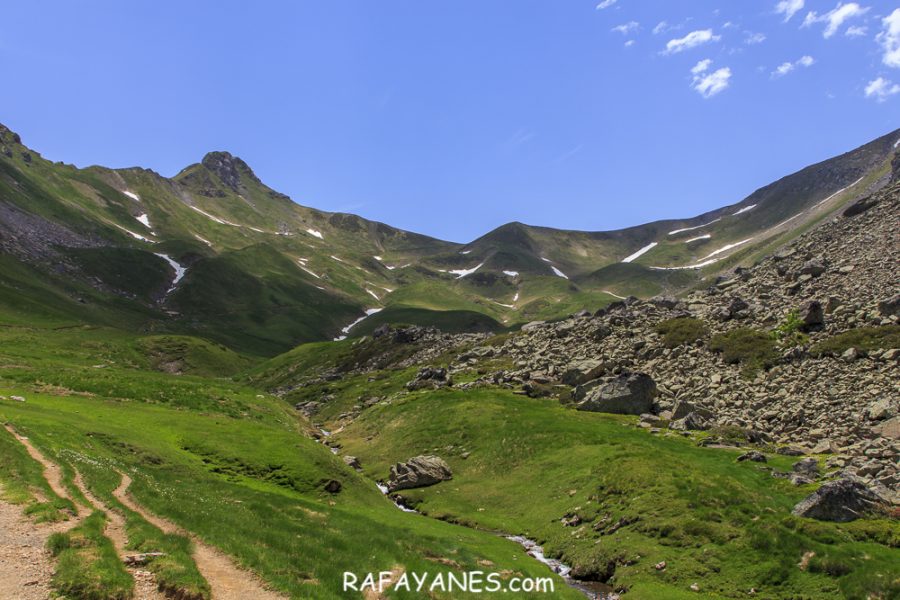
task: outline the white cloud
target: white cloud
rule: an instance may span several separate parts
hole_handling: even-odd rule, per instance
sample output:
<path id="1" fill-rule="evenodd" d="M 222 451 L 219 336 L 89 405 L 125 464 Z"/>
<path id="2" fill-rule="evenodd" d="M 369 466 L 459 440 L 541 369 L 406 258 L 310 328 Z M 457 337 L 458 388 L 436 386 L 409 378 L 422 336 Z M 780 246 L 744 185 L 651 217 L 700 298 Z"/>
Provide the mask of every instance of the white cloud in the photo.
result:
<path id="1" fill-rule="evenodd" d="M 698 75 L 708 70 L 708 69 L 712 63 L 712 59 L 706 59 L 699 61 L 691 70 L 691 74 Z"/>
<path id="2" fill-rule="evenodd" d="M 602 10 L 610 7 L 616 4 L 617 0 L 604 0 L 597 4 L 596 9 L 598 10 Z"/>
<path id="3" fill-rule="evenodd" d="M 868 7 L 861 7 L 857 2 L 851 2 L 846 4 L 840 3 L 832 10 L 820 16 L 814 11 L 808 13 L 805 18 L 802 27 L 808 27 L 816 23 L 825 22 L 826 24 L 823 35 L 826 39 L 832 37 L 845 22 L 849 19 L 859 17 L 867 13 L 871 9 Z"/>
<path id="4" fill-rule="evenodd" d="M 710 28 L 705 30 L 699 30 L 691 32 L 682 38 L 674 39 L 667 42 L 664 54 L 674 54 L 711 42 L 720 40 L 722 36 L 713 34 Z"/>
<path id="5" fill-rule="evenodd" d="M 712 61 L 711 59 L 705 59 L 700 61 L 691 69 L 692 77 L 692 87 L 705 98 L 709 98 L 723 91 L 728 88 L 730 79 L 732 74 L 730 68 L 726 67 L 720 68 L 713 72 L 709 71 Z"/>
<path id="6" fill-rule="evenodd" d="M 635 40 L 631 39 L 633 40 L 627 40 L 624 44 L 625 47 L 630 47 L 634 45 L 635 44 Z"/>
<path id="7" fill-rule="evenodd" d="M 622 33 L 624 36 L 638 29 L 639 27 L 639 23 L 635 21 L 630 21 L 630 22 L 613 27 L 611 31 Z"/>
<path id="8" fill-rule="evenodd" d="M 746 32 L 747 36 L 745 40 L 745 44 L 749 45 L 753 45 L 758 44 L 763 42 L 767 39 L 764 33 L 750 32 Z"/>
<path id="9" fill-rule="evenodd" d="M 893 11 L 890 15 L 882 19 L 882 23 L 884 28 L 876 37 L 876 39 L 882 47 L 884 51 L 882 59 L 884 64 L 891 67 L 900 68 L 900 8 Z"/>
<path id="10" fill-rule="evenodd" d="M 811 67 L 815 62 L 814 58 L 808 55 L 806 55 L 793 62 L 785 62 L 775 69 L 771 74 L 773 78 L 781 77 L 786 75 L 798 68 L 803 67 Z"/>
<path id="11" fill-rule="evenodd" d="M 652 32 L 655 36 L 672 28 L 666 21 L 661 21 L 653 28 Z"/>
<path id="12" fill-rule="evenodd" d="M 878 77 L 867 85 L 865 89 L 865 97 L 872 98 L 879 102 L 883 102 L 891 96 L 900 93 L 900 85 L 894 83 L 881 77 Z"/>
<path id="13" fill-rule="evenodd" d="M 780 0 L 776 6 L 776 14 L 785 14 L 784 22 L 788 22 L 797 12 L 803 9 L 805 3 L 804 0 Z"/>
<path id="14" fill-rule="evenodd" d="M 845 36 L 850 37 L 859 37 L 864 36 L 868 33 L 868 28 L 864 26 L 850 26 L 845 32 Z"/>

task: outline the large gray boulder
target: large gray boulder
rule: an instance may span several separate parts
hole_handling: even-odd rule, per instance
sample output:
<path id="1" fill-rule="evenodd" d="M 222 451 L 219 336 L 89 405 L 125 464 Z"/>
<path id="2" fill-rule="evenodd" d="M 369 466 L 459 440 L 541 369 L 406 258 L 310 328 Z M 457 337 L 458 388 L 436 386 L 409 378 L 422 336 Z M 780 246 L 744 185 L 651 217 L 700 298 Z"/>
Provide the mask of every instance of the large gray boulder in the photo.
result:
<path id="1" fill-rule="evenodd" d="M 434 455 L 422 455 L 410 459 L 404 463 L 398 463 L 391 468 L 390 476 L 387 486 L 389 492 L 406 489 L 429 486 L 452 478 L 452 471 L 445 461 Z"/>
<path id="2" fill-rule="evenodd" d="M 796 505 L 792 511 L 794 515 L 825 521 L 846 522 L 855 520 L 878 510 L 883 503 L 882 498 L 868 487 L 859 479 L 849 477 L 824 484 L 816 491 Z"/>
<path id="3" fill-rule="evenodd" d="M 585 411 L 638 415 L 653 412 L 653 400 L 657 393 L 657 386 L 653 379 L 645 373 L 633 373 L 622 375 L 589 392 L 584 399 L 577 404 L 577 409 Z"/>

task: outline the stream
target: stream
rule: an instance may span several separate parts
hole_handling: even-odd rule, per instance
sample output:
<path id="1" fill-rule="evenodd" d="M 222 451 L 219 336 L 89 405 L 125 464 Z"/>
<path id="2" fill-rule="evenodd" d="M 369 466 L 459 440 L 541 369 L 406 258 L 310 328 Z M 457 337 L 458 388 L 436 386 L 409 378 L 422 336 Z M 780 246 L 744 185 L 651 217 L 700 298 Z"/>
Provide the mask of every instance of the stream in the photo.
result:
<path id="1" fill-rule="evenodd" d="M 546 557 L 541 546 L 535 541 L 522 536 L 497 533 L 501 536 L 522 546 L 528 556 L 545 565 L 552 571 L 562 577 L 567 585 L 581 592 L 591 600 L 618 600 L 619 596 L 612 587 L 604 583 L 578 580 L 570 576 L 572 569 L 571 567 L 556 559 Z M 376 488 L 394 504 L 400 510 L 407 513 L 422 514 L 390 495 L 387 486 L 379 482 L 375 482 Z M 333 434 L 329 430 L 318 428 L 324 438 L 318 441 L 330 449 L 335 456 L 339 453 L 339 449 L 328 445 L 325 441 Z"/>

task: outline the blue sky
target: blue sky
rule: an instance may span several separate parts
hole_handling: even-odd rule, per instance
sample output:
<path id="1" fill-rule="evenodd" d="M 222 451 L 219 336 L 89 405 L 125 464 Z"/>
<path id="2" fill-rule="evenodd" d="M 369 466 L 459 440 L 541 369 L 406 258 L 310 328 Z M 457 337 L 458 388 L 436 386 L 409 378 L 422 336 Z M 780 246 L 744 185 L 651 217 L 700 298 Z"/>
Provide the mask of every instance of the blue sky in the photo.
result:
<path id="1" fill-rule="evenodd" d="M 739 200 L 757 188 L 804 166 L 848 150 L 900 126 L 900 1 L 759 0 L 755 1 L 539 0 L 216 2 L 118 1 L 6 3 L 0 40 L 0 67 L 4 81 L 0 120 L 46 157 L 79 165 L 146 166 L 170 177 L 214 148 L 228 150 L 244 158 L 264 181 L 301 203 L 323 209 L 347 211 L 446 239 L 468 241 L 509 220 L 572 229 L 607 230 L 661 218 L 686 217 Z"/>

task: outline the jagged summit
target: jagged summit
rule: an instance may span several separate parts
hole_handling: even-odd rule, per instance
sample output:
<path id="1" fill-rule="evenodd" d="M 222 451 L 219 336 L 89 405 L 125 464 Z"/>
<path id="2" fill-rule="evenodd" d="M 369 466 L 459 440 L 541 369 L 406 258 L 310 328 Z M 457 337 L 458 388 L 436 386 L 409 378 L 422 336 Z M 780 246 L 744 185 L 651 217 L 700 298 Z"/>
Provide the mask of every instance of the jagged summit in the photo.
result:
<path id="1" fill-rule="evenodd" d="M 242 182 L 242 179 L 245 177 L 256 183 L 262 183 L 246 162 L 226 151 L 214 151 L 206 154 L 202 160 L 201 164 L 216 175 L 224 184 L 233 190 L 237 191 Z"/>

